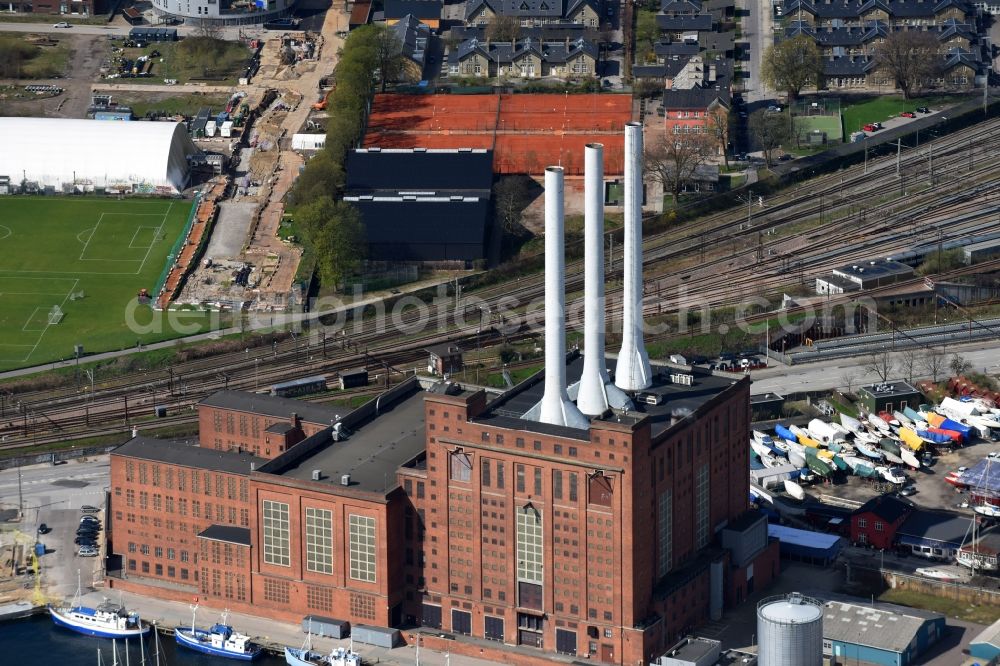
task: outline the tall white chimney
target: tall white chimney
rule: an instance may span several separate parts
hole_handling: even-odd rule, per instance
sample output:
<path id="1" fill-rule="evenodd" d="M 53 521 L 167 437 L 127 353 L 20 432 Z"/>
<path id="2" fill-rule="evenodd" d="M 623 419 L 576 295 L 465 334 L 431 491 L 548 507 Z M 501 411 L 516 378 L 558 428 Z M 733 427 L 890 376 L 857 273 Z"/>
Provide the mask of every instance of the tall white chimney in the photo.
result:
<path id="1" fill-rule="evenodd" d="M 545 175 L 545 383 L 543 398 L 539 404 L 537 420 L 549 424 L 586 428 L 590 422 L 568 398 L 566 382 L 565 295 L 564 216 L 564 176 L 562 167 L 552 167 L 546 168 Z"/>
<path id="2" fill-rule="evenodd" d="M 581 378 L 576 391 L 578 408 L 582 413 L 592 416 L 601 415 L 611 407 L 622 408 L 632 406 L 628 397 L 610 381 L 605 356 L 605 293 L 603 240 L 604 218 L 604 161 L 604 144 L 592 143 L 585 146 L 585 258 L 584 277 L 585 281 L 584 350 L 584 363 Z"/>
<path id="3" fill-rule="evenodd" d="M 617 361 L 615 383 L 622 390 L 635 391 L 647 388 L 651 385 L 651 368 L 643 340 L 642 283 L 642 249 L 641 210 L 643 195 L 643 128 L 641 123 L 629 122 L 625 128 L 624 203 L 624 248 L 623 331 L 622 345 Z"/>

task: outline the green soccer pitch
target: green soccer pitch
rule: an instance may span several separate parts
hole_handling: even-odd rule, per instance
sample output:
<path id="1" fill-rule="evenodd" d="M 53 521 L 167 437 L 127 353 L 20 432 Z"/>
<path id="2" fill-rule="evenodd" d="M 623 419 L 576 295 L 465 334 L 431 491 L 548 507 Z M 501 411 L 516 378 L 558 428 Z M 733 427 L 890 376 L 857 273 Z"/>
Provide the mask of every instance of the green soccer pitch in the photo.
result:
<path id="1" fill-rule="evenodd" d="M 74 346 L 80 343 L 88 353 L 135 347 L 137 342 L 147 343 L 182 335 L 170 332 L 167 326 L 151 325 L 158 316 L 145 305 L 134 307 L 138 291 L 143 288 L 153 293 L 177 238 L 183 231 L 193 205 L 190 200 L 83 198 L 0 196 L 0 371 L 74 357 Z M 127 312 L 131 302 L 135 314 L 130 317 L 147 327 L 136 332 L 130 327 Z"/>

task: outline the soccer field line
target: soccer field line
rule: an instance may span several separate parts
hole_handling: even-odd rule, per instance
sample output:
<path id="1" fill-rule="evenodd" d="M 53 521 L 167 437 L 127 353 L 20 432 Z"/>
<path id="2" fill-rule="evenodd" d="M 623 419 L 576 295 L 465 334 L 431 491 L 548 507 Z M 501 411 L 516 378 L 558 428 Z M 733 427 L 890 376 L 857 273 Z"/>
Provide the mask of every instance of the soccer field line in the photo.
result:
<path id="1" fill-rule="evenodd" d="M 99 217 L 98 221 L 84 245 L 79 256 L 78 260 L 84 260 L 84 255 L 89 244 L 89 243 L 96 234 L 98 229 L 105 214 L 102 212 Z"/>
<path id="2" fill-rule="evenodd" d="M 44 331 L 44 327 L 40 329 L 36 328 L 28 328 L 29 324 L 33 321 L 35 315 L 42 306 L 37 306 L 31 313 L 22 327 L 22 332 L 37 332 Z"/>
<path id="3" fill-rule="evenodd" d="M 160 224 L 156 229 L 154 233 L 154 237 L 150 244 L 139 268 L 135 273 L 137 275 L 141 273 L 155 243 L 157 237 L 166 223 L 168 216 L 172 208 L 173 202 L 171 201 L 163 215 Z"/>
<path id="4" fill-rule="evenodd" d="M 136 227 L 136 229 L 131 240 L 130 239 L 129 249 L 149 249 L 149 248 L 155 240 L 155 233 L 156 227 L 142 226 Z M 136 246 L 135 243 L 136 238 L 142 229 L 154 229 L 154 237 L 153 241 L 150 241 L 150 245 L 144 245 Z"/>
<path id="5" fill-rule="evenodd" d="M 47 321 L 46 325 L 41 331 L 37 340 L 25 357 L 20 362 L 27 362 L 32 354 L 33 354 L 44 337 L 44 336 L 48 329 L 52 324 Z M 59 306 L 61 308 L 64 306 L 78 285 L 80 279 L 75 279 L 73 285 L 65 295 Z"/>

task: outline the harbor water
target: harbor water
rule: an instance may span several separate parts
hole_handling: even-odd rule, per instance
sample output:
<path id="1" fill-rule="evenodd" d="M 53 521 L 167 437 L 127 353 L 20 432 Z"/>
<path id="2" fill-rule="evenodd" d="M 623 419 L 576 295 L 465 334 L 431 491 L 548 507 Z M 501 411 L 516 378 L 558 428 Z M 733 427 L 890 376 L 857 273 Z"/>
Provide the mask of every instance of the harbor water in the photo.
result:
<path id="1" fill-rule="evenodd" d="M 85 636 L 55 626 L 48 615 L 37 615 L 29 618 L 0 622 L 0 664 L 15 666 L 35 664 L 42 666 L 95 666 L 98 662 L 98 649 L 102 654 L 102 663 L 106 666 L 113 666 L 113 645 L 111 640 Z M 174 637 L 161 635 L 159 640 L 161 651 L 160 666 L 220 666 L 245 662 L 213 657 L 187 650 L 176 645 Z M 129 641 L 128 666 L 139 666 L 142 662 L 142 655 L 136 641 Z M 154 666 L 156 662 L 153 652 L 154 641 L 151 634 L 144 642 L 146 665 Z M 266 655 L 252 663 L 262 666 L 283 666 L 284 658 Z M 122 666 L 126 663 L 123 641 L 117 641 L 118 661 Z"/>

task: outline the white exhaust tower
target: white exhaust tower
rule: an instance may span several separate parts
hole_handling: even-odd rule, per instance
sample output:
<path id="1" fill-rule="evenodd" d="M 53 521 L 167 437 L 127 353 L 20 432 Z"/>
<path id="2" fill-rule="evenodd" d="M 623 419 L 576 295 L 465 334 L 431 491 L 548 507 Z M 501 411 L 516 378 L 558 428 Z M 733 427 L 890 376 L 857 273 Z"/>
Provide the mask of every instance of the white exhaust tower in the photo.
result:
<path id="1" fill-rule="evenodd" d="M 642 281 L 643 260 L 642 255 L 641 211 L 643 196 L 643 128 L 641 123 L 631 122 L 625 126 L 624 200 L 624 269 L 622 346 L 617 360 L 615 382 L 616 386 L 625 391 L 636 391 L 648 388 L 652 382 L 651 368 L 643 340 Z"/>
<path id="2" fill-rule="evenodd" d="M 544 393 L 541 401 L 525 414 L 525 418 L 536 420 L 545 423 L 585 429 L 589 427 L 589 421 L 569 399 L 566 384 L 565 295 L 564 216 L 564 176 L 562 167 L 552 167 L 546 168 L 545 175 L 545 360 Z"/>
<path id="3" fill-rule="evenodd" d="M 605 356 L 605 310 L 606 306 L 605 291 L 603 238 L 604 220 L 603 162 L 604 152 L 603 144 L 592 143 L 585 146 L 585 256 L 584 277 L 585 281 L 584 350 L 584 364 L 581 379 L 577 386 L 570 389 L 570 394 L 576 389 L 577 405 L 580 411 L 586 415 L 597 416 L 606 412 L 610 407 L 631 409 L 632 405 L 627 395 L 612 383 L 608 374 Z"/>

